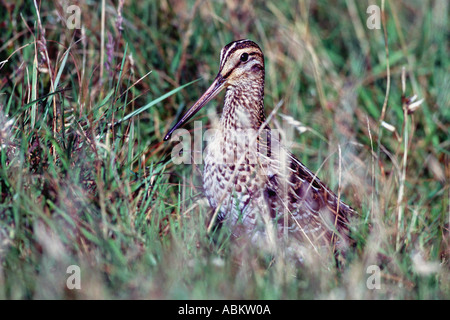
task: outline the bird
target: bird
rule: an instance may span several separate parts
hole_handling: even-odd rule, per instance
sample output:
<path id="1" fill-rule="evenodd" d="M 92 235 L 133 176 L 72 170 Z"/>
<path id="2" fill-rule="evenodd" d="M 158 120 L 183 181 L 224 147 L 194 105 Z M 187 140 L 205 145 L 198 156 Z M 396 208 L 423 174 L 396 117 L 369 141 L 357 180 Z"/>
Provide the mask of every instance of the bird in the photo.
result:
<path id="1" fill-rule="evenodd" d="M 264 55 L 258 44 L 251 40 L 241 39 L 230 43 L 223 47 L 220 53 L 219 72 L 210 86 L 197 101 L 167 133 L 163 140 L 169 140 L 174 131 L 182 126 L 219 93 L 225 89 L 223 110 L 217 127 L 210 136 L 204 153 L 203 188 L 213 213 L 212 219 L 215 225 L 227 224 L 234 239 L 244 238 L 262 247 L 269 247 L 274 243 L 288 243 L 288 247 L 293 249 L 308 247 L 318 252 L 318 248 L 329 248 L 336 254 L 345 252 L 351 242 L 349 222 L 357 213 L 353 208 L 346 204 L 288 150 L 282 144 L 279 132 L 270 128 L 264 109 L 264 94 L 265 74 Z"/>

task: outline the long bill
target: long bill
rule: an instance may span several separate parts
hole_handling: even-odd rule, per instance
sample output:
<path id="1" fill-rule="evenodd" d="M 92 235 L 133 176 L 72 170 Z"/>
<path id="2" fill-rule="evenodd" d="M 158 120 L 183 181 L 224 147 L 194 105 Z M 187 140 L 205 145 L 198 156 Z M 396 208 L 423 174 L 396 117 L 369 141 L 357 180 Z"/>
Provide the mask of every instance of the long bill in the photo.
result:
<path id="1" fill-rule="evenodd" d="M 183 116 L 168 132 L 164 138 L 164 141 L 167 141 L 171 136 L 174 131 L 180 127 L 191 118 L 202 108 L 220 92 L 225 86 L 225 80 L 220 73 L 219 73 L 211 85 L 207 90 L 198 100 Z"/>

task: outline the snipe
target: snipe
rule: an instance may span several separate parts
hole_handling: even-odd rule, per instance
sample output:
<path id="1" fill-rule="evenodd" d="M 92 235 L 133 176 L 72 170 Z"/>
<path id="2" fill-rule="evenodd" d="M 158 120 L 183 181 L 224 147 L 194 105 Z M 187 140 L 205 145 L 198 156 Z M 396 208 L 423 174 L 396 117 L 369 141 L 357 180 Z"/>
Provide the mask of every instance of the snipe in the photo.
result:
<path id="1" fill-rule="evenodd" d="M 201 97 L 167 134 L 163 140 L 168 140 L 173 132 L 187 121 L 222 90 L 226 89 L 224 106 L 218 129 L 210 138 L 205 152 L 203 177 L 204 191 L 211 207 L 216 214 L 213 218 L 220 222 L 227 222 L 236 237 L 246 237 L 261 244 L 261 239 L 270 240 L 289 239 L 290 243 L 309 244 L 315 247 L 328 247 L 339 250 L 345 248 L 348 243 L 348 218 L 355 213 L 353 209 L 344 203 L 292 154 L 280 145 L 276 133 L 267 126 L 263 103 L 265 70 L 263 53 L 255 42 L 248 40 L 238 40 L 227 45 L 221 50 L 219 72 L 212 84 Z"/>

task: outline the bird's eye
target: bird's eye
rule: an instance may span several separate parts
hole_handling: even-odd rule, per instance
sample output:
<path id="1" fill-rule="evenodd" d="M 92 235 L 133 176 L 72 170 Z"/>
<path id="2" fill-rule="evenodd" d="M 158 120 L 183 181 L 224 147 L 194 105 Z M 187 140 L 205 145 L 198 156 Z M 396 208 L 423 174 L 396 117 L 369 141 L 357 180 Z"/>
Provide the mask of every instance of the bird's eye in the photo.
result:
<path id="1" fill-rule="evenodd" d="M 248 53 L 243 53 L 240 58 L 240 60 L 244 62 L 248 60 L 248 55 L 249 57 Z"/>

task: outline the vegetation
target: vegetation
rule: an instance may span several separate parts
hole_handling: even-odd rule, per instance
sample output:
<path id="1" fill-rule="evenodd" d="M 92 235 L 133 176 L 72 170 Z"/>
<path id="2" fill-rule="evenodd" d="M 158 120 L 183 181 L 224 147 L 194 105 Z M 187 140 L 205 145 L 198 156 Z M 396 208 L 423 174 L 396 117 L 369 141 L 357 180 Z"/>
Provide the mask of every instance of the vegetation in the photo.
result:
<path id="1" fill-rule="evenodd" d="M 302 299 L 311 298 L 378 299 L 450 299 L 449 238 L 450 182 L 450 93 L 447 1 L 372 1 L 386 11 L 380 30 L 366 27 L 368 3 L 354 0 L 324 1 L 271 2 L 231 1 L 76 1 L 80 14 L 80 29 L 71 29 L 77 10 L 68 2 L 18 0 L 0 2 L 0 299 L 97 299 L 123 298 L 170 299 Z M 214 240 L 206 234 L 210 210 L 201 190 L 201 165 L 173 165 L 170 155 L 174 143 L 161 141 L 172 124 L 205 90 L 218 71 L 219 52 L 226 43 L 246 37 L 257 42 L 266 54 L 266 113 L 276 110 L 271 126 L 284 129 L 293 138 L 289 148 L 312 170 L 361 214 L 352 227 L 357 246 L 341 270 L 311 261 L 298 269 L 280 260 L 268 265 L 256 249 L 242 265 L 237 264 L 228 239 Z M 81 267 L 81 290 L 69 290 L 66 284 L 70 264 Z M 209 125 L 221 110 L 218 98 L 195 118 Z M 380 268 L 380 289 L 370 289 L 367 285 L 372 264 Z"/>

